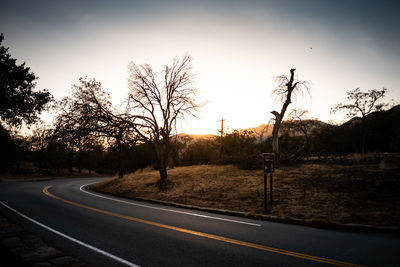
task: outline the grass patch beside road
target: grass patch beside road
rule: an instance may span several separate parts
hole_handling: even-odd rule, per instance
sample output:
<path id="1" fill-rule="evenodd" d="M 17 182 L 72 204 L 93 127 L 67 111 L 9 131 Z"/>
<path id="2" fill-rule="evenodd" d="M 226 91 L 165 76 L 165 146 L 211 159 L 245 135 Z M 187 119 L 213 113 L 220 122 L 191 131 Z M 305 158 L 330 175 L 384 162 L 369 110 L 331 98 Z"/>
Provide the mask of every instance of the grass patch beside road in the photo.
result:
<path id="1" fill-rule="evenodd" d="M 266 213 L 284 218 L 291 218 L 311 220 L 326 222 L 366 224 L 380 226 L 400 226 L 400 175 L 398 169 L 382 168 L 379 164 L 349 165 L 330 165 L 318 163 L 319 164 L 306 164 L 295 166 L 285 166 L 274 173 L 274 206 Z M 133 198 L 139 197 L 205 207 L 231 210 L 256 214 L 265 214 L 263 207 L 263 170 L 243 170 L 231 165 L 216 166 L 212 165 L 197 165 L 199 166 L 178 167 L 168 171 L 169 178 L 174 184 L 173 188 L 160 193 L 155 185 L 159 177 L 158 171 L 147 169 L 130 174 L 121 179 L 115 178 L 92 186 L 95 190 Z"/>

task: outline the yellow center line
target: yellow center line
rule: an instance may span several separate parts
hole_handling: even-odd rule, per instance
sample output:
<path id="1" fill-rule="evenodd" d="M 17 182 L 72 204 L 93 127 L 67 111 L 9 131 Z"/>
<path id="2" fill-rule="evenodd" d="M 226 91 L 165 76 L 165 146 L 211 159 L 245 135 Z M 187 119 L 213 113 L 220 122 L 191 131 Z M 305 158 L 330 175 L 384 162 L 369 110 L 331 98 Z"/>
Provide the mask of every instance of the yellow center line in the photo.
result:
<path id="1" fill-rule="evenodd" d="M 42 190 L 44 194 L 50 197 L 72 205 L 87 209 L 101 213 L 125 219 L 136 222 L 154 226 L 166 229 L 172 230 L 189 234 L 197 236 L 229 243 L 243 246 L 265 251 L 281 254 L 312 261 L 325 263 L 334 265 L 339 266 L 343 266 L 348 267 L 350 266 L 355 267 L 355 266 L 359 267 L 363 265 L 354 264 L 336 260 L 289 251 L 285 250 L 262 245 L 233 239 L 225 237 L 215 235 L 182 228 L 159 223 L 142 219 L 120 214 L 113 212 L 96 208 L 79 203 L 64 199 L 51 193 L 48 190 L 53 186 L 47 186 Z"/>

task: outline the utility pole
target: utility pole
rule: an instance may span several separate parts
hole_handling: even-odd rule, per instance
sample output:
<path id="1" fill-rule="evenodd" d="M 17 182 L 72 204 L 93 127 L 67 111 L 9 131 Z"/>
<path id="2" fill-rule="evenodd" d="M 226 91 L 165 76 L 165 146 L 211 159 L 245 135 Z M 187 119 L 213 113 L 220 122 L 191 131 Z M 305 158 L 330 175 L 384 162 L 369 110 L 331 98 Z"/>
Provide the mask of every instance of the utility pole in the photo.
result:
<path id="1" fill-rule="evenodd" d="M 220 150 L 220 158 L 222 158 L 223 150 L 223 143 L 224 127 L 224 120 L 226 121 L 226 119 L 224 119 L 223 118 L 217 122 L 221 122 L 221 131 L 220 129 L 221 136 L 220 143 L 221 141 Z"/>
<path id="2" fill-rule="evenodd" d="M 221 138 L 223 138 L 224 125 L 223 127 L 224 120 L 226 121 L 226 119 L 220 119 L 222 120 L 217 121 L 219 122 L 220 121 L 221 123 L 221 131 L 220 129 L 221 134 Z"/>

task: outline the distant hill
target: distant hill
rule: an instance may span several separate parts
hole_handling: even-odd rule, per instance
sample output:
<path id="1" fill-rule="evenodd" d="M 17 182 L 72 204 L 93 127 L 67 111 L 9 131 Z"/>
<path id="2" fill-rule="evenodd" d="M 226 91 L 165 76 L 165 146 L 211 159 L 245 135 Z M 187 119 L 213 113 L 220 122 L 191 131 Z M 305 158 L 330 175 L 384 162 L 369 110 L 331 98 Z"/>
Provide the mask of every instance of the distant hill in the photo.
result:
<path id="1" fill-rule="evenodd" d="M 261 124 L 260 126 L 248 128 L 243 130 L 251 131 L 260 139 L 264 140 L 270 136 L 272 135 L 273 124 Z M 214 134 L 206 134 L 202 135 L 198 134 L 192 134 L 180 133 L 182 134 L 178 134 L 179 138 L 184 138 L 186 137 L 194 139 L 192 140 L 205 139 L 212 138 L 218 136 Z"/>
<path id="2" fill-rule="evenodd" d="M 177 135 L 179 136 L 177 137 L 182 138 L 186 138 L 184 137 L 195 139 L 193 140 L 204 139 L 211 138 L 216 136 L 217 135 L 209 134 L 202 134 L 204 135 L 198 134 L 190 134 L 182 133 Z"/>
<path id="3" fill-rule="evenodd" d="M 260 126 L 252 128 L 248 128 L 244 130 L 255 132 L 254 133 L 257 137 L 260 140 L 264 140 L 270 136 L 272 135 L 273 125 L 274 124 L 261 124 Z"/>
<path id="4" fill-rule="evenodd" d="M 323 151 L 334 154 L 351 153 L 359 153 L 361 150 L 362 130 L 361 118 L 356 117 L 340 125 L 334 125 L 317 120 L 304 120 L 304 122 L 310 125 L 309 131 L 310 135 L 314 135 L 314 146 L 315 151 Z M 366 150 L 369 151 L 392 152 L 400 152 L 400 104 L 388 110 L 371 113 L 366 118 L 368 128 Z M 253 131 L 259 144 L 272 135 L 273 124 L 262 124 L 256 127 L 251 127 L 244 130 Z M 211 134 L 205 135 L 200 135 L 178 134 L 179 138 L 189 138 L 192 142 L 196 140 L 212 138 L 216 136 Z M 294 137 L 303 136 L 303 132 L 290 130 L 288 135 Z M 286 120 L 284 120 L 280 133 L 283 134 Z"/>
<path id="5" fill-rule="evenodd" d="M 253 131 L 257 137 L 261 140 L 265 140 L 272 135 L 274 124 L 263 124 L 259 126 L 254 128 L 248 128 L 245 130 L 252 131 Z M 322 128 L 327 126 L 329 124 L 318 120 L 310 119 L 308 120 L 304 120 L 302 121 L 308 125 L 309 125 L 309 131 L 310 133 L 315 132 Z M 289 135 L 292 136 L 298 136 L 303 135 L 303 133 L 298 131 L 291 131 Z M 285 123 L 287 123 L 286 119 L 285 121 L 282 122 L 282 127 L 280 131 L 280 135 L 283 134 L 283 128 L 285 127 Z"/>
<path id="6" fill-rule="evenodd" d="M 392 122 L 394 120 L 398 119 L 400 115 L 400 105 L 396 105 L 390 109 L 376 112 L 374 112 L 366 116 L 367 123 L 371 123 L 371 126 L 378 124 L 380 124 L 379 121 L 388 122 Z M 355 117 L 346 122 L 339 126 L 342 127 L 351 127 L 356 125 L 361 124 L 361 117 Z"/>
<path id="7" fill-rule="evenodd" d="M 243 129 L 245 130 L 253 132 L 255 136 L 256 136 L 258 140 L 265 140 L 272 135 L 273 128 L 274 124 L 261 124 L 260 126 Z M 187 134 L 183 133 L 177 135 L 181 138 L 187 137 L 191 138 L 195 140 L 199 139 L 203 139 L 215 137 L 217 135 L 209 134 L 202 135 L 196 134 Z M 304 120 L 304 122 L 308 123 L 313 126 L 310 128 L 310 132 L 320 127 L 323 127 L 329 124 L 326 123 L 318 120 Z M 296 132 L 292 132 L 294 136 L 301 135 L 301 133 Z M 285 122 L 284 120 L 283 125 Z"/>
<path id="8" fill-rule="evenodd" d="M 390 109 L 372 113 L 366 116 L 367 130 L 366 151 L 381 152 L 400 152 L 400 104 Z M 327 129 L 320 134 L 322 139 L 319 142 L 328 150 L 333 154 L 352 153 L 357 153 L 361 152 L 361 148 L 363 128 L 361 118 L 356 117 L 349 120 L 341 125 L 337 126 L 330 125 Z"/>

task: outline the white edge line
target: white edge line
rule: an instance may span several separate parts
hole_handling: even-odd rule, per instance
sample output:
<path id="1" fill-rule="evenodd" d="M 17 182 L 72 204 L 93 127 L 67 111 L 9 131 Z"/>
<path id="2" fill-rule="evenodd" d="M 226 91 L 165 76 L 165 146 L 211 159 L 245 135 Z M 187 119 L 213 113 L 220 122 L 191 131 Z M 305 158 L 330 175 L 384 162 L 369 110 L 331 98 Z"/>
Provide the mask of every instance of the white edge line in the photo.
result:
<path id="1" fill-rule="evenodd" d="M 92 195 L 102 198 L 119 202 L 136 206 L 153 209 L 165 211 L 178 213 L 188 215 L 206 218 L 225 221 L 242 224 L 250 225 L 260 227 L 262 226 L 259 224 L 252 223 L 241 221 L 223 218 L 205 215 L 201 215 L 201 214 L 187 212 L 170 209 L 160 208 L 147 205 L 139 204 L 131 202 L 121 200 L 109 197 L 104 196 L 90 192 L 87 191 L 83 189 L 85 187 L 94 183 L 91 183 L 83 185 L 80 187 L 80 191 Z M 98 182 L 93 182 L 96 183 Z"/>
<path id="2" fill-rule="evenodd" d="M 12 211 L 26 219 L 48 230 L 69 240 L 87 248 L 96 252 L 112 259 L 128 266 L 135 267 L 140 267 L 140 266 L 114 255 L 102 250 L 69 236 L 58 231 L 39 222 L 25 215 L 4 203 L 4 202 L 0 201 L 0 205 L 1 204 Z"/>

